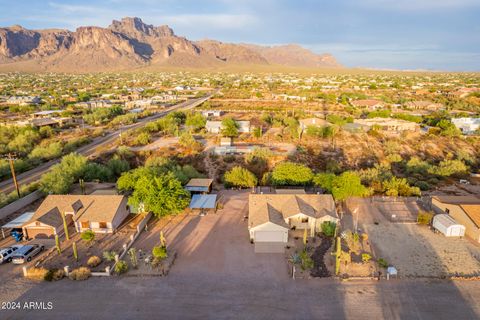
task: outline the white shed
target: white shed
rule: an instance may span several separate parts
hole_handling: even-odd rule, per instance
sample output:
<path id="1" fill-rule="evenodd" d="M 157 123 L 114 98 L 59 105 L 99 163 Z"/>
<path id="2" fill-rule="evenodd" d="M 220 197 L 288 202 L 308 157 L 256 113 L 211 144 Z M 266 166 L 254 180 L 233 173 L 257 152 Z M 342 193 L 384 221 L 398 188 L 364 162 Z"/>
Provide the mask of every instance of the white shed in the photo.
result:
<path id="1" fill-rule="evenodd" d="M 466 228 L 462 225 L 457 223 L 450 215 L 446 214 L 438 214 L 433 217 L 432 224 L 434 228 L 448 237 L 464 237 Z"/>

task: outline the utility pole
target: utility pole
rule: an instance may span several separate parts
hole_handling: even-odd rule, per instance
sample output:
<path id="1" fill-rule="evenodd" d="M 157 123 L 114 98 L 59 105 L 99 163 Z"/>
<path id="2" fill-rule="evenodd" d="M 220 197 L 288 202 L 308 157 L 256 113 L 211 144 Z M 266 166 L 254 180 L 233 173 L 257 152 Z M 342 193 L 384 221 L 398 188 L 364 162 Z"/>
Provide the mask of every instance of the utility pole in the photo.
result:
<path id="1" fill-rule="evenodd" d="M 21 197 L 20 192 L 20 191 L 16 177 L 14 165 L 14 160 L 16 160 L 16 159 L 12 153 L 8 153 L 7 158 L 8 162 L 9 161 L 12 177 L 17 193 L 19 199 Z"/>

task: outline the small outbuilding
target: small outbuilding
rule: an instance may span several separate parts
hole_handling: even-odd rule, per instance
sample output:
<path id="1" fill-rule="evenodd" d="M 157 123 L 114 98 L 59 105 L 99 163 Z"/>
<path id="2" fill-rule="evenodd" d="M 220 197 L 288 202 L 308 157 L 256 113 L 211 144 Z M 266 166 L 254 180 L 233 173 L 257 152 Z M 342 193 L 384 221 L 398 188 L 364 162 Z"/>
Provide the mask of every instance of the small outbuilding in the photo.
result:
<path id="1" fill-rule="evenodd" d="M 438 214 L 433 217 L 432 224 L 434 228 L 443 234 L 447 237 L 464 237 L 466 228 L 462 225 L 457 223 L 449 214 Z"/>
<path id="2" fill-rule="evenodd" d="M 189 181 L 185 187 L 185 189 L 192 193 L 208 193 L 210 192 L 212 187 L 213 179 L 199 178 L 194 178 Z"/>

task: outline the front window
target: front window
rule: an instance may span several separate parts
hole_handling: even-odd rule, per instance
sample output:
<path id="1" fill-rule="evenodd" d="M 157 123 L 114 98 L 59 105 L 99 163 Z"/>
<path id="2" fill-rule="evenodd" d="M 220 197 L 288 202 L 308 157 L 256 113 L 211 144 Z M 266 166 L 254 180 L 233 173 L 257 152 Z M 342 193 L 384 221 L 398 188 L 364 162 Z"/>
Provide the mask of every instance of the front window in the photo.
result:
<path id="1" fill-rule="evenodd" d="M 83 228 L 89 228 L 90 226 L 90 225 L 88 221 L 85 221 L 81 222 L 82 229 Z"/>
<path id="2" fill-rule="evenodd" d="M 302 218 L 301 221 L 303 223 L 308 223 L 308 218 Z"/>
<path id="3" fill-rule="evenodd" d="M 99 222 L 99 228 L 106 229 L 107 227 L 107 223 L 105 222 Z"/>

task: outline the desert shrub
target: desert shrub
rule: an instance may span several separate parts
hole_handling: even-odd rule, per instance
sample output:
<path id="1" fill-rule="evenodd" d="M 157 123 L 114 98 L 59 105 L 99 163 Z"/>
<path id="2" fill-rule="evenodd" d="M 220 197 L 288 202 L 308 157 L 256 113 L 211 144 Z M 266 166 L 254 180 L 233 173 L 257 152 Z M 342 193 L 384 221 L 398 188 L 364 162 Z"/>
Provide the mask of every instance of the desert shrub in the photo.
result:
<path id="1" fill-rule="evenodd" d="M 167 251 L 165 247 L 164 247 L 157 246 L 152 249 L 152 254 L 154 258 L 160 260 L 164 259 L 168 257 Z"/>
<path id="2" fill-rule="evenodd" d="M 363 253 L 362 256 L 362 260 L 364 263 L 368 263 L 371 259 L 372 258 L 370 254 L 366 253 Z"/>
<path id="3" fill-rule="evenodd" d="M 65 274 L 64 270 L 60 269 L 50 269 L 52 270 L 48 270 L 48 271 L 45 275 L 44 280 L 47 281 L 57 281 L 62 279 L 63 277 L 64 279 Z"/>
<path id="4" fill-rule="evenodd" d="M 115 273 L 119 274 L 126 273 L 124 272 L 128 271 L 128 264 L 123 260 L 119 260 L 115 265 L 115 269 L 114 267 Z"/>
<path id="5" fill-rule="evenodd" d="M 95 233 L 91 230 L 87 230 L 83 232 L 82 232 L 81 236 L 82 240 L 87 241 L 85 242 L 90 242 L 94 240 L 95 238 Z"/>
<path id="6" fill-rule="evenodd" d="M 108 261 L 114 261 L 117 254 L 115 251 L 104 251 L 103 254 L 103 258 Z"/>
<path id="7" fill-rule="evenodd" d="M 385 259 L 381 258 L 380 257 L 377 261 L 378 265 L 382 268 L 386 268 L 388 267 L 388 263 Z"/>
<path id="8" fill-rule="evenodd" d="M 328 221 L 326 221 L 321 224 L 321 229 L 323 234 L 328 237 L 333 237 L 335 234 L 336 225 L 334 222 Z"/>
<path id="9" fill-rule="evenodd" d="M 57 281 L 63 279 L 65 276 L 65 271 L 62 269 L 55 269 L 53 273 L 53 275 L 52 280 Z"/>
<path id="10" fill-rule="evenodd" d="M 421 225 L 429 225 L 431 222 L 433 218 L 433 214 L 432 212 L 420 211 L 418 214 L 417 219 L 417 223 Z"/>
<path id="11" fill-rule="evenodd" d="M 46 277 L 49 271 L 45 268 L 38 268 L 34 267 L 34 268 L 27 269 L 27 278 L 33 280 L 46 280 Z"/>
<path id="12" fill-rule="evenodd" d="M 84 267 L 80 267 L 80 268 L 75 269 L 70 272 L 69 277 L 71 280 L 75 280 L 79 281 L 88 279 L 91 275 L 91 272 L 89 268 Z"/>
<path id="13" fill-rule="evenodd" d="M 420 180 L 420 181 L 415 182 L 414 185 L 419 188 L 420 188 L 421 191 L 425 191 L 430 189 L 431 188 L 428 182 Z"/>
<path id="14" fill-rule="evenodd" d="M 97 267 L 102 261 L 100 257 L 96 256 L 92 256 L 88 258 L 87 265 L 91 268 Z"/>
<path id="15" fill-rule="evenodd" d="M 303 270 L 307 270 L 313 268 L 314 264 L 314 262 L 306 250 L 302 251 L 299 256 L 301 260 L 301 269 Z"/>

